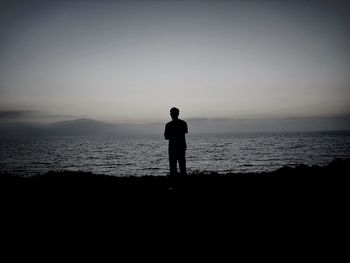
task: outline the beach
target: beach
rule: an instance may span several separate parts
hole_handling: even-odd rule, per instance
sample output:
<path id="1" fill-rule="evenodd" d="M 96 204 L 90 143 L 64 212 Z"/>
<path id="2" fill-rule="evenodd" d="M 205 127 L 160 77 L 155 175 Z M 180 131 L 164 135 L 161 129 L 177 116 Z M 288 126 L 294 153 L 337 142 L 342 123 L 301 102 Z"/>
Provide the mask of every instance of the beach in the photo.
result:
<path id="1" fill-rule="evenodd" d="M 309 236 L 314 244 L 324 243 L 325 237 L 343 233 L 347 221 L 348 193 L 348 180 L 350 169 L 350 159 L 337 159 L 325 166 L 313 166 L 299 165 L 293 168 L 283 167 L 273 172 L 240 174 L 196 173 L 183 177 L 178 177 L 172 180 L 167 176 L 120 177 L 101 175 L 84 172 L 60 171 L 52 171 L 42 175 L 27 177 L 1 173 L 0 181 L 1 207 L 5 226 L 13 238 L 13 233 L 31 233 L 27 238 L 33 238 L 38 232 L 45 233 L 46 240 L 51 240 L 58 236 L 65 237 L 75 234 L 79 240 L 91 240 L 91 235 L 107 234 L 125 244 L 127 237 L 130 242 L 139 242 L 133 236 L 143 236 L 144 243 L 157 233 L 168 239 L 180 238 L 191 233 L 198 237 L 202 235 L 224 233 L 233 238 L 238 235 L 240 242 L 252 242 L 251 237 L 260 239 L 258 247 L 271 244 L 265 243 L 268 237 L 273 237 L 280 248 L 285 247 L 285 241 L 292 242 L 291 236 L 295 238 L 298 244 L 309 245 L 309 239 L 302 240 L 301 236 Z M 67 242 L 74 243 L 74 239 Z"/>
<path id="2" fill-rule="evenodd" d="M 160 193 L 167 194 L 196 193 L 219 194 L 226 193 L 224 194 L 255 196 L 275 195 L 294 196 L 298 194 L 310 195 L 315 194 L 325 194 L 330 191 L 333 192 L 337 189 L 330 189 L 333 187 L 344 187 L 343 183 L 347 181 L 350 170 L 350 159 L 336 159 L 326 166 L 314 166 L 298 165 L 294 167 L 285 166 L 272 172 L 250 173 L 230 173 L 202 172 L 192 173 L 186 176 L 178 176 L 174 178 L 167 176 L 127 176 L 122 177 L 94 174 L 89 172 L 69 171 L 50 171 L 44 174 L 35 176 L 19 176 L 6 173 L 2 173 L 0 177 L 2 190 L 14 195 L 15 193 L 21 195 L 42 193 L 45 197 L 49 196 L 84 195 L 111 196 L 121 194 L 131 195 Z"/>

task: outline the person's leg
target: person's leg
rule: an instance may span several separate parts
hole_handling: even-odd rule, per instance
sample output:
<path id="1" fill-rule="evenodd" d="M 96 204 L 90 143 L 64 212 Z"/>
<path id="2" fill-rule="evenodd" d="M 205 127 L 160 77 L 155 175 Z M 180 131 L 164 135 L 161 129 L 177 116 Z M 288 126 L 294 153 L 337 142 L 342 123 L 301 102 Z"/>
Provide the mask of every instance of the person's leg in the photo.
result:
<path id="1" fill-rule="evenodd" d="M 181 152 L 178 155 L 179 166 L 180 170 L 180 173 L 183 177 L 183 175 L 187 175 L 186 170 L 186 164 L 185 151 Z"/>
<path id="2" fill-rule="evenodd" d="M 176 155 L 173 151 L 169 151 L 169 160 L 170 172 L 170 176 L 176 176 L 177 172 L 177 160 Z"/>

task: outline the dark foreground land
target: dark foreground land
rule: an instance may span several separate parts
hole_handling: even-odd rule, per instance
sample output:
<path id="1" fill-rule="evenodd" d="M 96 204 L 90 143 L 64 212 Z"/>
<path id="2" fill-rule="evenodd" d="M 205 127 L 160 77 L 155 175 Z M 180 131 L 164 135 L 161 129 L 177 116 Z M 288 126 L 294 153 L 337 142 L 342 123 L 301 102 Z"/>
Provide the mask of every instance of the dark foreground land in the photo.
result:
<path id="1" fill-rule="evenodd" d="M 97 175 L 88 172 L 52 171 L 42 175 L 27 177 L 22 177 L 4 173 L 0 175 L 0 185 L 1 191 L 8 198 L 39 196 L 43 198 L 84 198 L 93 197 L 97 199 L 118 197 L 122 196 L 139 197 L 162 196 L 201 195 L 213 198 L 224 195 L 240 199 L 283 198 L 295 198 L 310 197 L 315 198 L 323 196 L 341 195 L 347 191 L 350 172 L 350 160 L 336 159 L 325 167 L 300 165 L 293 168 L 287 166 L 273 172 L 261 173 L 235 174 L 201 173 L 191 174 L 185 177 L 178 176 L 175 180 L 166 176 L 120 177 Z"/>
<path id="2" fill-rule="evenodd" d="M 171 239 L 177 237 L 184 241 L 184 237 L 190 233 L 196 233 L 197 237 L 205 236 L 209 233 L 226 233 L 231 230 L 230 238 L 237 236 L 238 232 L 251 243 L 253 236 L 261 236 L 260 245 L 264 244 L 273 231 L 278 234 L 274 241 L 291 240 L 291 236 L 297 238 L 297 244 L 304 243 L 306 248 L 310 239 L 301 238 L 307 233 L 315 240 L 344 240 L 334 235 L 343 235 L 345 227 L 348 223 L 350 160 L 336 159 L 325 167 L 300 165 L 294 168 L 284 167 L 271 173 L 249 174 L 192 174 L 185 177 L 178 177 L 175 182 L 171 182 L 168 177 L 113 177 L 81 172 L 50 172 L 41 176 L 27 178 L 6 174 L 0 175 L 0 200 L 1 218 L 8 220 L 1 225 L 10 232 L 10 236 L 16 237 L 13 231 L 26 233 L 30 229 L 29 239 L 35 238 L 39 229 L 50 236 L 70 235 L 78 231 L 80 240 L 91 236 L 94 232 L 112 233 L 112 240 L 120 238 L 120 233 L 125 231 L 132 241 L 136 242 L 131 233 L 144 233 L 147 241 L 158 231 Z M 158 239 L 162 242 L 167 239 Z M 334 236 L 330 239 L 325 237 Z"/>
<path id="3" fill-rule="evenodd" d="M 90 256 L 100 246 L 104 252 L 109 245 L 113 255 L 119 257 L 122 251 L 128 251 L 127 258 L 131 255 L 145 256 L 136 245 L 143 247 L 153 259 L 155 254 L 165 251 L 170 251 L 163 259 L 171 258 L 181 252 L 205 256 L 211 251 L 217 259 L 224 251 L 235 259 L 240 251 L 245 258 L 253 257 L 284 259 L 291 258 L 315 259 L 315 255 L 333 260 L 337 257 L 343 258 L 341 252 L 347 250 L 346 243 L 348 223 L 350 160 L 337 159 L 324 167 L 300 165 L 294 168 L 284 167 L 271 173 L 251 174 L 194 174 L 180 178 L 172 185 L 168 177 L 135 177 L 121 178 L 78 172 L 50 172 L 44 175 L 27 178 L 4 174 L 0 175 L 0 207 L 2 223 L 2 238 L 7 246 L 3 251 L 15 251 L 10 256 L 19 255 L 27 256 L 23 247 L 35 246 L 28 251 L 44 255 L 44 251 L 50 251 L 48 258 L 52 258 L 67 252 L 67 247 L 79 255 Z M 214 247 L 219 248 L 220 253 L 215 253 Z M 99 258 L 106 253 L 98 253 Z M 193 249 L 197 243 L 200 248 Z"/>

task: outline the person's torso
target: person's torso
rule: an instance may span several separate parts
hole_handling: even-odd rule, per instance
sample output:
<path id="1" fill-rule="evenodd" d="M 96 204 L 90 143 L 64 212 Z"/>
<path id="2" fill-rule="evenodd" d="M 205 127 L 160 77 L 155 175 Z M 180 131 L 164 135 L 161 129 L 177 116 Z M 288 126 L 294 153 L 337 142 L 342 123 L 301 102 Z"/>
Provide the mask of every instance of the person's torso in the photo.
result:
<path id="1" fill-rule="evenodd" d="M 185 121 L 178 119 L 179 120 L 174 120 L 168 123 L 166 129 L 167 129 L 167 133 L 169 137 L 169 147 L 182 148 L 186 148 L 186 142 L 185 135 L 187 132 L 187 125 Z"/>

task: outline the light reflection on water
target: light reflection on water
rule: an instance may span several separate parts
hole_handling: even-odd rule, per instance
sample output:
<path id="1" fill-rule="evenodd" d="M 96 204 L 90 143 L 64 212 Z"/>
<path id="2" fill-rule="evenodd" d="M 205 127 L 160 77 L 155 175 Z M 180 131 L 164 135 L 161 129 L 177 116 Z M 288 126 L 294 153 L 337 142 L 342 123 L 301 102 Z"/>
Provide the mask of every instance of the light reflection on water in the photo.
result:
<path id="1" fill-rule="evenodd" d="M 21 174 L 36 174 L 51 170 L 75 170 L 90 171 L 94 173 L 123 176 L 134 175 L 164 175 L 168 174 L 167 143 L 160 134 L 159 136 L 135 137 L 89 136 L 47 137 L 21 138 L 0 138 L 0 170 Z M 326 165 L 335 158 L 350 158 L 350 132 L 292 132 L 288 133 L 241 133 L 229 134 L 189 135 L 187 139 L 188 148 L 187 155 L 188 171 L 247 172 L 271 171 L 286 165 L 296 165 L 301 163 L 309 165 Z"/>

